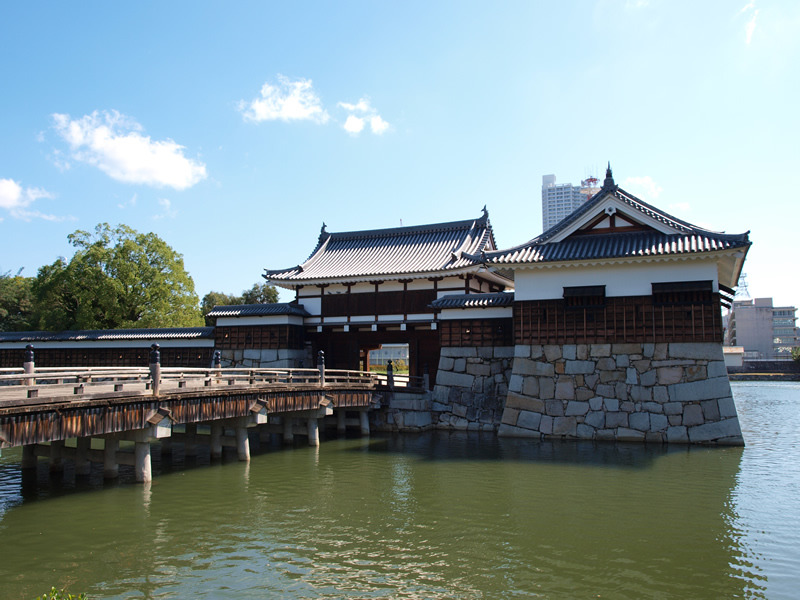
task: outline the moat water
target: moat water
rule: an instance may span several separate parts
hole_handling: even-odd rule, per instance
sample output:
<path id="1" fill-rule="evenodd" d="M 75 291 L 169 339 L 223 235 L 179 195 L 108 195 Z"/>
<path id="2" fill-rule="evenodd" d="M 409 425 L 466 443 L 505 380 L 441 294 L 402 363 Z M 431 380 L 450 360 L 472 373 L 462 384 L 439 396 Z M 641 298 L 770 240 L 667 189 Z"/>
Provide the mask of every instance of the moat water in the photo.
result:
<path id="1" fill-rule="evenodd" d="M 245 465 L 232 455 L 213 463 L 206 454 L 185 461 L 177 444 L 172 460 L 155 460 L 152 485 L 135 484 L 131 467 L 120 467 L 120 481 L 105 483 L 98 464 L 88 479 L 76 481 L 68 461 L 64 475 L 52 479 L 43 460 L 34 476 L 22 475 L 19 450 L 5 451 L 0 459 L 0 599 L 32 599 L 54 586 L 97 599 L 427 598 L 800 598 L 800 383 L 735 383 L 734 393 L 747 446 L 743 448 L 698 448 L 497 439 L 488 435 L 446 433 L 324 440 L 320 448 L 263 445 Z"/>

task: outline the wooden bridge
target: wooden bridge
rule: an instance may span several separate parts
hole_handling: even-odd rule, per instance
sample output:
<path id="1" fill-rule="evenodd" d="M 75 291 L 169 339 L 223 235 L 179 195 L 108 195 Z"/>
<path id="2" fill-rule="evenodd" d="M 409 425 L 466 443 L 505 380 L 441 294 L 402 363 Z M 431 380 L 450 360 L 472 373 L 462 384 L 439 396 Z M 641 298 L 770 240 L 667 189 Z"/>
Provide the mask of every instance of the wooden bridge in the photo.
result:
<path id="1" fill-rule="evenodd" d="M 158 440 L 167 448 L 172 440 L 183 442 L 188 449 L 208 443 L 212 457 L 221 456 L 223 446 L 235 446 L 240 460 L 250 460 L 248 428 L 257 427 L 272 433 L 282 433 L 284 441 L 291 444 L 294 434 L 306 434 L 311 445 L 319 445 L 319 422 L 327 417 L 335 419 L 338 432 L 357 425 L 362 434 L 369 434 L 368 411 L 378 406 L 384 390 L 416 383 L 408 378 L 391 379 L 368 372 L 316 369 L 199 369 L 161 368 L 157 377 L 147 368 L 96 367 L 83 369 L 55 368 L 37 369 L 35 373 L 19 369 L 0 369 L 0 448 L 23 446 L 22 468 L 36 468 L 38 456 L 49 457 L 51 470 L 61 469 L 63 458 L 73 458 L 77 475 L 88 474 L 91 462 L 103 462 L 105 477 L 117 477 L 119 464 L 134 465 L 137 481 L 151 481 L 151 442 Z M 121 450 L 119 442 L 133 443 L 133 452 Z M 103 449 L 92 448 L 92 439 L 103 439 Z"/>

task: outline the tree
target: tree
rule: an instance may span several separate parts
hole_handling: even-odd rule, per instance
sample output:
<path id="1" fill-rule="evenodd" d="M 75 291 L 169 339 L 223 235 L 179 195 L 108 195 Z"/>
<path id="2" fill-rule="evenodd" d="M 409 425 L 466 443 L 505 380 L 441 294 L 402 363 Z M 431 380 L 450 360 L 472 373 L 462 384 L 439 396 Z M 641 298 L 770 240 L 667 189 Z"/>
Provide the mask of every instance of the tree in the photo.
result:
<path id="1" fill-rule="evenodd" d="M 123 224 L 112 229 L 106 222 L 96 226 L 94 233 L 78 230 L 68 236 L 69 242 L 78 249 L 68 263 L 63 257 L 41 268 L 32 286 L 36 301 L 36 319 L 39 327 L 46 330 L 164 327 L 182 327 L 202 325 L 202 319 L 192 278 L 185 270 L 182 256 L 154 233 L 142 234 Z"/>
<path id="2" fill-rule="evenodd" d="M 214 291 L 207 293 L 203 298 L 201 304 L 201 311 L 205 318 L 205 322 L 207 326 L 214 325 L 214 319 L 207 316 L 215 306 L 239 305 L 248 304 L 266 304 L 277 303 L 278 299 L 278 292 L 276 288 L 265 283 L 262 284 L 256 283 L 249 290 L 244 290 L 240 296 L 232 295 Z"/>
<path id="3" fill-rule="evenodd" d="M 13 277 L 10 272 L 0 273 L 0 331 L 23 331 L 31 329 L 31 322 L 33 318 L 33 299 L 32 288 L 33 278 L 23 277 L 20 270 Z"/>

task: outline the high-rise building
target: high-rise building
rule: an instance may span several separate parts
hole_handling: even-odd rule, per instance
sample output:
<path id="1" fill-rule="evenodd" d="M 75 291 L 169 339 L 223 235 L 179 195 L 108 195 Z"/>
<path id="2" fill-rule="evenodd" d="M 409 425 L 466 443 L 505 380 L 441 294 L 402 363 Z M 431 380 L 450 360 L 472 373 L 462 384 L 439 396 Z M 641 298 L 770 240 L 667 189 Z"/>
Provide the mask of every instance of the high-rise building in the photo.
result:
<path id="1" fill-rule="evenodd" d="M 725 340 L 725 345 L 744 347 L 744 360 L 770 360 L 791 358 L 791 349 L 798 346 L 797 331 L 795 325 L 797 308 L 790 306 L 774 307 L 772 298 L 757 298 L 744 300 L 734 300 L 728 319 Z"/>
<path id="2" fill-rule="evenodd" d="M 543 231 L 547 231 L 568 216 L 583 204 L 600 189 L 597 185 L 598 179 L 591 177 L 582 181 L 580 186 L 574 186 L 569 183 L 557 184 L 555 175 L 551 174 L 542 176 L 542 205 Z"/>

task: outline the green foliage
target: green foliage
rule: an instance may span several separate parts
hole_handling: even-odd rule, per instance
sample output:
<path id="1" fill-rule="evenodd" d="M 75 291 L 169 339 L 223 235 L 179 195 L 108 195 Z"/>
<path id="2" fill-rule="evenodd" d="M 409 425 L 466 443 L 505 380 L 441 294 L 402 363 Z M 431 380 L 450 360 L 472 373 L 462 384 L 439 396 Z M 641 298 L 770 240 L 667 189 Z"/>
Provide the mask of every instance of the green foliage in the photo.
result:
<path id="1" fill-rule="evenodd" d="M 36 600 L 88 600 L 88 596 L 83 593 L 76 595 L 68 593 L 64 590 L 58 590 L 53 586 L 50 591 L 41 596 L 38 596 Z"/>
<path id="2" fill-rule="evenodd" d="M 21 269 L 13 277 L 10 272 L 0 273 L 0 331 L 21 331 L 30 330 L 34 306 L 32 290 L 33 278 L 21 277 Z"/>
<path id="3" fill-rule="evenodd" d="M 800 347 L 793 347 L 791 350 L 791 356 L 794 361 L 800 361 Z"/>
<path id="4" fill-rule="evenodd" d="M 182 256 L 154 233 L 142 234 L 123 224 L 112 229 L 106 222 L 96 226 L 94 233 L 78 230 L 67 237 L 77 251 L 68 263 L 64 257 L 40 268 L 32 288 L 36 300 L 35 325 L 44 330 L 97 329 L 197 326 L 203 324 L 193 280 L 185 270 Z"/>
<path id="5" fill-rule="evenodd" d="M 241 296 L 231 295 L 214 291 L 210 292 L 203 297 L 201 304 L 201 311 L 205 318 L 205 322 L 207 326 L 214 325 L 214 319 L 206 316 L 215 306 L 273 303 L 277 303 L 278 299 L 278 290 L 273 286 L 256 283 L 252 288 L 243 291 Z"/>

